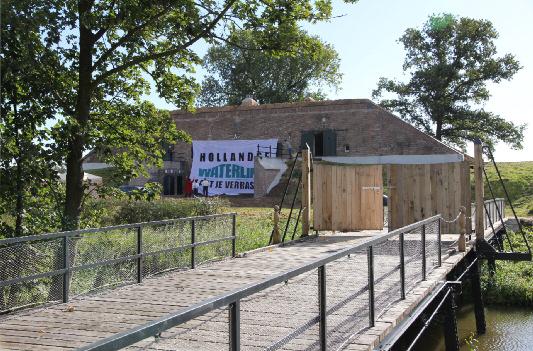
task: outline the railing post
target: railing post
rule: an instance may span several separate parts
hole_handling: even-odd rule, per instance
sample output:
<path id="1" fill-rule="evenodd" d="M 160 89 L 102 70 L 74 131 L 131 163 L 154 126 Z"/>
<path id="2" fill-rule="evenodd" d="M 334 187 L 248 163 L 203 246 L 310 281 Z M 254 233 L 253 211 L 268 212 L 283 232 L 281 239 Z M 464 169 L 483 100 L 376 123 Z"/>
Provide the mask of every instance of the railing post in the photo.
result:
<path id="1" fill-rule="evenodd" d="M 142 281 L 143 269 L 143 259 L 142 255 L 143 251 L 142 244 L 142 226 L 139 226 L 137 232 L 137 255 L 141 255 L 141 256 L 137 258 L 137 283 L 141 283 Z"/>
<path id="2" fill-rule="evenodd" d="M 63 264 L 63 268 L 66 270 L 63 274 L 63 284 L 62 299 L 63 303 L 67 303 L 69 300 L 69 293 L 70 275 L 69 244 L 69 240 L 66 234 L 63 238 Z"/>
<path id="3" fill-rule="evenodd" d="M 368 276 L 368 280 L 369 302 L 369 326 L 374 328 L 375 324 L 375 316 L 374 281 L 374 266 L 373 247 L 369 246 L 367 249 L 367 254 Z"/>
<path id="4" fill-rule="evenodd" d="M 479 265 L 479 260 L 472 265 L 470 274 L 471 280 L 471 290 L 472 298 L 474 302 L 474 309 L 476 321 L 476 330 L 479 335 L 485 334 L 486 330 L 486 323 L 484 311 L 484 307 L 481 290 L 480 276 Z"/>
<path id="5" fill-rule="evenodd" d="M 422 225 L 421 235 L 422 255 L 422 280 L 425 281 L 426 279 L 426 224 Z"/>
<path id="6" fill-rule="evenodd" d="M 303 211 L 302 212 L 302 237 L 309 235 L 310 228 L 311 212 L 311 154 L 310 150 L 307 145 L 302 151 L 302 162 L 301 166 L 302 172 L 301 176 L 302 182 L 302 199 L 301 197 Z"/>
<path id="7" fill-rule="evenodd" d="M 194 247 L 195 241 L 195 219 L 191 220 L 191 246 L 191 269 L 194 269 L 195 267 L 195 245 Z"/>
<path id="8" fill-rule="evenodd" d="M 240 351 L 240 301 L 238 300 L 229 305 L 229 337 L 230 351 Z"/>
<path id="9" fill-rule="evenodd" d="M 442 263 L 442 237 L 441 228 L 442 230 L 441 224 L 440 217 L 437 221 L 438 248 L 438 267 L 441 267 Z"/>
<path id="10" fill-rule="evenodd" d="M 234 212 L 232 215 L 232 237 L 233 235 L 232 242 L 232 256 L 233 258 L 236 257 L 236 215 Z"/>
<path id="11" fill-rule="evenodd" d="M 327 351 L 327 320 L 326 281 L 326 270 L 325 265 L 318 267 L 318 285 L 319 289 L 318 293 L 319 301 L 319 333 L 320 351 Z"/>
<path id="12" fill-rule="evenodd" d="M 405 289 L 405 259 L 404 238 L 404 233 L 400 233 L 399 237 L 400 253 L 400 275 L 401 287 L 400 285 L 401 291 L 401 299 L 405 299 L 405 294 L 406 296 Z"/>
<path id="13" fill-rule="evenodd" d="M 443 306 L 444 319 L 443 328 L 444 326 L 445 347 L 446 351 L 455 351 L 459 350 L 459 346 L 457 328 L 457 321 L 455 311 L 456 308 L 454 300 L 453 292 L 450 291 L 445 298 Z"/>
<path id="14" fill-rule="evenodd" d="M 458 218 L 459 229 L 460 235 L 458 241 L 458 251 L 461 252 L 465 252 L 466 250 L 466 208 L 463 206 L 461 206 L 460 211 L 459 220 Z M 439 232 L 440 230 L 440 225 L 439 226 Z M 440 220 L 439 223 L 440 224 Z"/>

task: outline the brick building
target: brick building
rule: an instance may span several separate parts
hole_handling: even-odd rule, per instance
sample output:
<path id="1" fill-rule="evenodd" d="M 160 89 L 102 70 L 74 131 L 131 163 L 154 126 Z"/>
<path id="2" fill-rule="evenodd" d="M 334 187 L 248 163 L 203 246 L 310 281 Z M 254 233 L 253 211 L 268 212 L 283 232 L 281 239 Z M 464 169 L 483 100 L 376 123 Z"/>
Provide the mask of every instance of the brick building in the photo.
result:
<path id="1" fill-rule="evenodd" d="M 285 148 L 289 143 L 295 151 L 306 143 L 310 146 L 314 156 L 333 162 L 352 163 L 418 163 L 455 162 L 462 160 L 463 155 L 410 125 L 367 99 L 346 99 L 344 100 L 312 101 L 259 105 L 245 100 L 242 105 L 197 109 L 195 113 L 183 111 L 172 111 L 171 115 L 178 128 L 190 134 L 193 140 L 224 140 L 239 139 L 244 140 L 277 138 Z M 180 194 L 183 187 L 183 180 L 189 173 L 191 165 L 192 149 L 190 144 L 179 142 L 167 151 L 164 168 L 153 170 L 151 180 L 163 182 L 166 194 Z M 131 184 L 143 184 L 147 179 L 135 179 Z"/>

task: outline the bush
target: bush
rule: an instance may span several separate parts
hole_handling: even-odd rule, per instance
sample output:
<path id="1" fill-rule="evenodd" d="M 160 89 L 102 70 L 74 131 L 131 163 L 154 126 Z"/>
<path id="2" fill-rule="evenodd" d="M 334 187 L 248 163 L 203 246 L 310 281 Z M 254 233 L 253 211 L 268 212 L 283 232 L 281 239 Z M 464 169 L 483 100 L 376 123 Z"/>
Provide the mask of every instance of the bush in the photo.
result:
<path id="1" fill-rule="evenodd" d="M 154 221 L 168 219 L 207 215 L 218 213 L 227 205 L 227 201 L 219 198 L 193 198 L 191 199 L 167 199 L 151 201 L 128 201 L 120 206 L 116 214 L 113 219 L 114 224 L 122 224 L 144 222 Z"/>
<path id="2" fill-rule="evenodd" d="M 497 261 L 495 276 L 491 278 L 486 264 L 483 265 L 482 273 L 482 285 L 484 298 L 487 304 L 517 305 L 524 306 L 533 306 L 533 263 L 529 261 L 519 262 L 501 261 Z M 509 237 L 513 244 L 515 251 L 522 252 L 527 252 L 526 246 L 520 234 L 510 232 Z M 525 230 L 529 243 L 533 242 L 533 229 L 529 228 Z M 511 250 L 506 244 L 506 252 Z"/>

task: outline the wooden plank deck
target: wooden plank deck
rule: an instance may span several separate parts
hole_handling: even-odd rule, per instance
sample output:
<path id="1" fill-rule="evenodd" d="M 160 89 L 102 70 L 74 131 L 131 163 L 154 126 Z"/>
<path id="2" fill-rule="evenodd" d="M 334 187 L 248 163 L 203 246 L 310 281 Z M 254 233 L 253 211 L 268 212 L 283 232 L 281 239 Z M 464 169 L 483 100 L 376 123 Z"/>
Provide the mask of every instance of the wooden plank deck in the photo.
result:
<path id="1" fill-rule="evenodd" d="M 233 290 L 245 285 L 263 280 L 269 276 L 291 269 L 365 239 L 365 235 L 376 235 L 376 231 L 353 237 L 346 237 L 342 240 L 334 239 L 312 239 L 293 245 L 272 248 L 248 254 L 244 257 L 201 266 L 194 270 L 178 271 L 147 279 L 143 283 L 128 286 L 92 295 L 72 299 L 68 304 L 58 304 L 42 308 L 36 308 L 9 315 L 0 316 L 0 350 L 49 350 L 74 349 L 119 332 L 124 331 L 207 299 Z"/>
<path id="2" fill-rule="evenodd" d="M 363 242 L 379 232 L 369 231 L 356 233 L 321 237 L 282 247 L 273 247 L 247 254 L 242 257 L 201 266 L 194 270 L 178 271 L 147 279 L 141 283 L 74 299 L 67 304 L 60 304 L 23 311 L 12 315 L 0 316 L 0 350 L 65 350 L 77 348 L 164 316 L 204 300 L 265 279 L 272 275 L 286 271 L 344 248 Z M 407 310 L 406 301 L 412 304 L 421 300 L 436 279 L 440 279 L 461 255 L 455 255 L 445 261 L 443 267 L 435 270 L 429 276 L 429 282 L 417 285 L 404 301 L 399 301 L 398 275 L 385 275 L 398 264 L 398 257 L 385 249 L 375 251 L 376 279 L 382 278 L 376 286 L 376 305 L 383 315 L 374 328 L 368 330 L 368 294 L 365 289 L 367 281 L 366 268 L 366 252 L 327 265 L 328 305 L 328 349 L 370 349 L 398 320 L 388 316 L 389 311 L 398 311 L 399 305 Z M 316 270 L 241 300 L 241 346 L 243 350 L 263 350 L 273 345 L 284 350 L 318 350 L 318 291 Z M 228 350 L 228 317 L 227 310 L 221 308 L 165 332 L 157 339 L 152 337 L 129 348 L 135 350 Z M 414 263 L 411 273 L 408 266 L 406 274 L 416 277 L 420 268 Z M 405 238 L 416 245 L 417 239 Z"/>

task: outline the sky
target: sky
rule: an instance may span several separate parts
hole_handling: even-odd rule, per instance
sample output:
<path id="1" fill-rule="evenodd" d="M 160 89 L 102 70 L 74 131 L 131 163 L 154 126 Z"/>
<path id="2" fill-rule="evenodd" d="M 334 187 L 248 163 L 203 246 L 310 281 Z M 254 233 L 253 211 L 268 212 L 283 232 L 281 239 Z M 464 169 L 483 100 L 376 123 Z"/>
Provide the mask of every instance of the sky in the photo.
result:
<path id="1" fill-rule="evenodd" d="M 340 90 L 329 92 L 328 99 L 370 98 L 380 77 L 395 78 L 406 82 L 409 77 L 401 70 L 405 53 L 403 47 L 397 40 L 407 28 L 421 27 L 431 14 L 448 13 L 459 16 L 490 20 L 500 35 L 496 42 L 499 55 L 513 53 L 523 67 L 511 81 L 504 81 L 497 85 L 490 84 L 491 99 L 484 105 L 486 109 L 518 124 L 529 123 L 530 127 L 526 130 L 523 150 L 513 150 L 500 142 L 496 147 L 495 157 L 497 161 L 520 161 L 533 160 L 533 118 L 530 112 L 533 94 L 530 84 L 533 80 L 533 19 L 533 0 L 360 0 L 355 4 L 346 4 L 341 1 L 333 0 L 333 15 L 338 17 L 326 22 L 304 26 L 309 33 L 320 36 L 324 41 L 333 45 L 341 60 L 340 71 L 344 74 Z M 175 109 L 153 94 L 148 98 L 160 108 Z M 196 48 L 198 54 L 203 55 L 206 50 L 205 45 L 200 45 Z M 199 68 L 197 75 L 200 81 L 204 72 Z M 472 155 L 473 148 L 469 147 L 468 153 Z"/>

